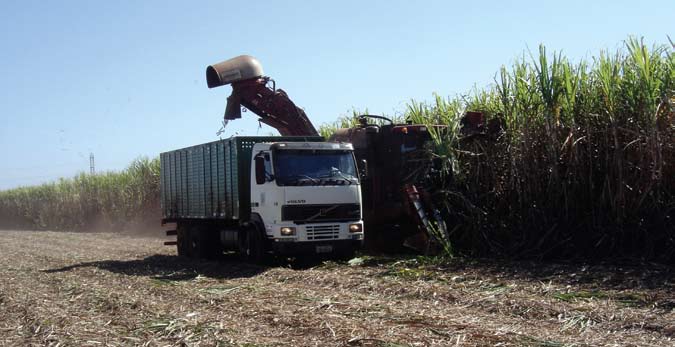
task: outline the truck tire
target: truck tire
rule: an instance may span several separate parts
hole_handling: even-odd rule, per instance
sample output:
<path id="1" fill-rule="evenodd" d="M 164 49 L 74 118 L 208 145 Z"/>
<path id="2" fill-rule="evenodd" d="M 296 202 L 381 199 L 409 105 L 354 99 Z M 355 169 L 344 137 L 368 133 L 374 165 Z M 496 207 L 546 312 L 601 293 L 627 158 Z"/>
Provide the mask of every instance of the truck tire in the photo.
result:
<path id="1" fill-rule="evenodd" d="M 185 223 L 177 223 L 177 252 L 178 256 L 185 257 L 190 257 L 189 248 L 189 226 Z"/>
<path id="2" fill-rule="evenodd" d="M 222 247 L 221 247 L 218 233 L 211 230 L 206 226 L 202 225 L 193 225 L 189 231 L 189 244 L 188 242 L 189 253 L 191 257 L 199 259 L 210 259 L 210 260 L 218 258 L 222 252 Z"/>
<path id="3" fill-rule="evenodd" d="M 254 225 L 251 226 L 244 228 L 240 231 L 240 253 L 243 259 L 243 260 L 256 264 L 264 264 L 269 258 L 264 238 L 261 230 Z"/>
<path id="4" fill-rule="evenodd" d="M 197 225 L 193 225 L 189 228 L 188 237 L 188 252 L 190 257 L 198 259 L 203 257 L 203 243 L 201 240 L 201 227 Z"/>
<path id="5" fill-rule="evenodd" d="M 206 259 L 213 260 L 219 259 L 222 256 L 224 248 L 220 240 L 220 233 L 213 229 L 205 228 L 202 231 L 202 240 L 204 243 L 204 249 L 205 253 L 204 256 Z"/>

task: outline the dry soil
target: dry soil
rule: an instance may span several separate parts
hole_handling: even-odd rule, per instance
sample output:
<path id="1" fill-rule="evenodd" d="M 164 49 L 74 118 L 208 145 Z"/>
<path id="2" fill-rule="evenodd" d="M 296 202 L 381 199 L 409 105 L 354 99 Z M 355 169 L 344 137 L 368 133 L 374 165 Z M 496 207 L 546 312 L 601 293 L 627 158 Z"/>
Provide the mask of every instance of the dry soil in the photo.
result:
<path id="1" fill-rule="evenodd" d="M 145 238 L 106 233 L 87 233 L 0 231 L 0 346 L 123 346 L 132 345 L 155 346 L 581 346 L 675 346 L 675 282 L 672 268 L 658 264 L 623 262 L 608 264 L 551 264 L 458 259 L 442 263 L 422 257 L 361 257 L 350 264 L 331 262 L 304 263 L 278 262 L 265 267 L 241 263 L 231 254 L 216 263 L 178 258 L 173 247 L 163 246 L 161 238 Z"/>

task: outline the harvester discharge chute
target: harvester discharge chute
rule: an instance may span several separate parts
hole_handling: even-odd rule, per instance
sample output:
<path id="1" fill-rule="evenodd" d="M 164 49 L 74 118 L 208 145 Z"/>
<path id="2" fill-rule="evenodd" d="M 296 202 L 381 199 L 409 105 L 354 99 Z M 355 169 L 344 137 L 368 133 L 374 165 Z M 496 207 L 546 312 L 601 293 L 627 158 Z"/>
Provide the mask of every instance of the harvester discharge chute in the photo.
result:
<path id="1" fill-rule="evenodd" d="M 303 110 L 295 105 L 282 89 L 276 89 L 275 82 L 270 77 L 264 76 L 262 66 L 254 57 L 243 55 L 207 67 L 206 74 L 208 88 L 213 88 L 229 84 L 232 84 L 232 93 L 227 99 L 227 104 L 224 119 L 229 120 L 241 118 L 241 106 L 245 107 L 260 117 L 260 121 L 278 130 L 281 136 L 318 136 L 318 133 Z"/>

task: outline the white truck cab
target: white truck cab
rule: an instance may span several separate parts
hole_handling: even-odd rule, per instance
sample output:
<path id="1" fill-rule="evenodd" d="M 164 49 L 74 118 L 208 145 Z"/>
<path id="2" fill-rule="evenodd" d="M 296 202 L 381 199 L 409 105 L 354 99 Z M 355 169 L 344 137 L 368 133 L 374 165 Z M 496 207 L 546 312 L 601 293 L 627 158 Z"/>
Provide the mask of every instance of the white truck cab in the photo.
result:
<path id="1" fill-rule="evenodd" d="M 363 228 L 360 184 L 352 145 L 347 143 L 311 142 L 280 142 L 278 143 L 256 143 L 253 148 L 251 165 L 251 214 L 263 227 L 269 245 L 275 253 L 290 254 L 325 253 L 350 254 L 363 243 Z"/>

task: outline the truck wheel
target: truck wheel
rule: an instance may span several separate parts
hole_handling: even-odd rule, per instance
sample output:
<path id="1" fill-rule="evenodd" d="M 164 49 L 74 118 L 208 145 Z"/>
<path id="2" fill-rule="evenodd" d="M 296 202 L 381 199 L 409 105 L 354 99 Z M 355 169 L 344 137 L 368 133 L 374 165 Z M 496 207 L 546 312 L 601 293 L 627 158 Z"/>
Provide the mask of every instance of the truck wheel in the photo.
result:
<path id="1" fill-rule="evenodd" d="M 189 240 L 188 247 L 190 256 L 194 258 L 203 259 L 217 259 L 222 253 L 222 248 L 220 242 L 218 233 L 202 225 L 193 225 L 189 231 Z"/>
<path id="2" fill-rule="evenodd" d="M 223 252 L 223 247 L 220 240 L 220 236 L 218 231 L 207 228 L 203 228 L 201 232 L 201 240 L 203 247 L 204 252 L 204 256 L 206 259 L 213 260 L 217 259 L 221 257 Z"/>
<path id="3" fill-rule="evenodd" d="M 194 225 L 189 228 L 188 237 L 188 252 L 190 257 L 195 258 L 203 258 L 202 243 L 200 239 L 201 229 L 199 226 Z"/>
<path id="4" fill-rule="evenodd" d="M 186 257 L 190 257 L 189 250 L 189 226 L 184 223 L 178 223 L 177 228 L 177 252 L 178 256 Z"/>
<path id="5" fill-rule="evenodd" d="M 240 250 L 241 254 L 244 260 L 256 264 L 262 264 L 266 262 L 268 258 L 267 250 L 262 233 L 256 226 L 250 226 L 240 232 L 241 239 Z"/>

